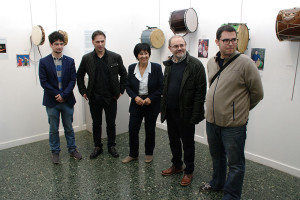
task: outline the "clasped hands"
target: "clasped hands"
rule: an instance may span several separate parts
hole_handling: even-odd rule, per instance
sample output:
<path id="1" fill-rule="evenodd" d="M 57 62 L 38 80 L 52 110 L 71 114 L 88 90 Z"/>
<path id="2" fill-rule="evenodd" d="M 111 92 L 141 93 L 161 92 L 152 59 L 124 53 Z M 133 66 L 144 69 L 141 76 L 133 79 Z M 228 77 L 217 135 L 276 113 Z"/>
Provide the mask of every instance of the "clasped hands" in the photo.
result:
<path id="1" fill-rule="evenodd" d="M 55 96 L 56 101 L 60 102 L 58 103 L 63 103 L 64 101 L 60 94 L 59 94 Z"/>
<path id="2" fill-rule="evenodd" d="M 146 105 L 150 105 L 151 104 L 151 100 L 147 97 L 144 101 L 141 97 L 137 96 L 135 99 L 136 104 L 140 106 Z"/>

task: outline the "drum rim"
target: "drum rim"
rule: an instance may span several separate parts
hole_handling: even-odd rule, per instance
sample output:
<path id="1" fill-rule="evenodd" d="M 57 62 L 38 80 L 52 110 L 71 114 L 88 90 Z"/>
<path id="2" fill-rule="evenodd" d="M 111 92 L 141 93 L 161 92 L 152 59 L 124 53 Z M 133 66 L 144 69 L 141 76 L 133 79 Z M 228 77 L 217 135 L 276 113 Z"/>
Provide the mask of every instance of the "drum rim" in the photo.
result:
<path id="1" fill-rule="evenodd" d="M 198 27 L 198 17 L 197 13 L 194 8 L 189 8 L 187 9 L 186 10 L 184 16 L 184 21 L 186 28 L 186 30 L 190 33 L 196 32 L 196 31 Z M 193 10 L 196 15 L 196 19 L 197 23 L 196 21 L 196 26 L 195 31 L 191 31 L 187 26 L 186 19 L 186 15 L 189 10 Z"/>

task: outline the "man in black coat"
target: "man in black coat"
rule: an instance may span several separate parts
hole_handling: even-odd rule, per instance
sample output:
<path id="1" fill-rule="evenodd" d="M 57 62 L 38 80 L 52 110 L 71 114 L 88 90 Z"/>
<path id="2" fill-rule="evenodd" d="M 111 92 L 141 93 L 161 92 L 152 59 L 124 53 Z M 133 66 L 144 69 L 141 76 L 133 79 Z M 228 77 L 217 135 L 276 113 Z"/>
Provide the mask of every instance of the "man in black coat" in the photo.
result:
<path id="1" fill-rule="evenodd" d="M 127 80 L 127 73 L 120 55 L 110 51 L 105 48 L 106 36 L 103 31 L 97 30 L 92 35 L 92 42 L 95 48 L 93 51 L 83 56 L 81 63 L 77 72 L 77 81 L 79 92 L 85 99 L 89 101 L 91 115 L 93 122 L 93 129 L 94 149 L 90 156 L 91 159 L 93 159 L 103 152 L 101 140 L 102 120 L 102 111 L 105 110 L 106 122 L 107 126 L 106 128 L 108 139 L 107 145 L 108 147 L 108 152 L 114 157 L 120 157 L 115 147 L 116 129 L 115 121 L 117 110 L 117 100 L 124 92 Z M 89 79 L 87 87 L 85 86 L 84 77 L 87 72 Z"/>
<path id="2" fill-rule="evenodd" d="M 183 172 L 182 151 L 182 147 L 184 152 L 184 161 L 185 165 L 184 174 L 180 184 L 185 187 L 190 184 L 192 180 L 192 176 L 194 169 L 195 147 L 194 137 L 195 135 L 195 125 L 204 119 L 204 105 L 207 87 L 205 70 L 201 62 L 197 58 L 190 56 L 188 52 L 186 52 L 186 42 L 182 36 L 174 35 L 169 41 L 169 49 L 173 55 L 171 58 L 163 63 L 165 65 L 163 94 L 161 106 L 161 121 L 167 120 L 167 127 L 171 151 L 173 156 L 172 161 L 172 167 L 162 171 L 162 175 L 167 176 Z"/>

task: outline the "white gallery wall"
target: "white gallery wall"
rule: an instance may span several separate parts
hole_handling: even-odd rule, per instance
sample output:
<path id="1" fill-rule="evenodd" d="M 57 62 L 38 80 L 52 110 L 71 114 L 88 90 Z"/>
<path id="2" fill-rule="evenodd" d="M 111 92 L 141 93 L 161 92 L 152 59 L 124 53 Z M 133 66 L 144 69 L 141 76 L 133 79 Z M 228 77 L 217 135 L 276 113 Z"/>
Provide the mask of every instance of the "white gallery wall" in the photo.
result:
<path id="1" fill-rule="evenodd" d="M 300 161 L 299 157 L 300 147 L 300 132 L 298 126 L 300 119 L 300 65 L 297 61 L 299 54 L 300 42 L 279 41 L 276 36 L 275 28 L 276 16 L 280 10 L 296 7 L 300 7 L 298 0 L 281 1 L 241 0 L 234 0 L 222 1 L 216 0 L 206 1 L 192 0 L 188 1 L 176 0 L 131 0 L 127 1 L 121 0 L 102 1 L 96 0 L 77 1 L 65 0 L 13 0 L 7 1 L 1 0 L 0 41 L 4 38 L 7 42 L 7 58 L 0 57 L 0 89 L 1 93 L 0 108 L 0 149 L 11 147 L 48 138 L 48 125 L 45 107 L 41 105 L 43 92 L 38 79 L 38 63 L 39 55 L 35 46 L 30 53 L 30 38 L 32 26 L 42 25 L 46 34 L 46 41 L 40 48 L 42 55 L 45 56 L 51 53 L 47 36 L 52 32 L 59 29 L 66 31 L 69 37 L 69 42 L 64 50 L 65 54 L 74 58 L 77 69 L 86 50 L 85 32 L 101 29 L 107 34 L 107 49 L 114 51 L 122 55 L 125 67 L 136 61 L 133 52 L 133 48 L 140 40 L 141 35 L 146 26 L 157 27 L 163 31 L 166 38 L 165 45 L 160 49 L 152 49 L 152 55 L 150 60 L 161 64 L 170 54 L 167 46 L 168 40 L 173 34 L 169 26 L 170 13 L 176 10 L 185 9 L 192 7 L 196 10 L 199 22 L 197 31 L 185 36 L 190 54 L 197 57 L 198 39 L 209 39 L 209 58 L 216 54 L 218 49 L 214 42 L 216 29 L 224 23 L 246 23 L 249 29 L 250 40 L 245 54 L 250 56 L 251 48 L 266 48 L 264 70 L 260 72 L 264 88 L 265 95 L 263 101 L 251 111 L 249 119 L 246 147 L 246 156 L 250 159 L 300 177 Z M 74 120 L 73 124 L 75 131 L 86 130 L 85 107 L 83 101 L 76 86 L 74 90 L 77 101 L 75 107 Z M 16 54 L 30 54 L 36 61 L 29 67 L 17 68 Z M 205 121 L 196 126 L 196 141 L 206 144 Z M 293 100 L 291 100 L 295 75 L 297 67 L 298 69 L 294 90 Z M 158 122 L 156 126 L 166 129 L 165 125 Z M 208 59 L 200 58 L 205 67 Z M 121 106 L 127 109 L 127 104 Z"/>

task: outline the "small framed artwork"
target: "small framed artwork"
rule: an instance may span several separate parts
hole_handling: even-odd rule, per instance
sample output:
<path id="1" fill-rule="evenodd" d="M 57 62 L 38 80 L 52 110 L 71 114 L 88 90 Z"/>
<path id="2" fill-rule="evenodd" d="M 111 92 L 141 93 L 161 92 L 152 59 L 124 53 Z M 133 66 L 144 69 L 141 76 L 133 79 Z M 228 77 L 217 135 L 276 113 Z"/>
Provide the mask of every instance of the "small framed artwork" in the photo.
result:
<path id="1" fill-rule="evenodd" d="M 8 59 L 8 58 L 7 43 L 6 38 L 0 38 L 0 60 L 3 59 Z"/>
<path id="2" fill-rule="evenodd" d="M 28 67 L 30 66 L 29 55 L 21 54 L 17 55 L 16 54 L 17 66 L 18 67 Z"/>
<path id="3" fill-rule="evenodd" d="M 203 58 L 208 58 L 208 54 L 209 40 L 207 39 L 199 39 L 198 48 L 198 57 Z"/>
<path id="4" fill-rule="evenodd" d="M 251 51 L 251 59 L 255 62 L 258 69 L 259 70 L 263 70 L 265 61 L 265 48 L 252 48 Z"/>

